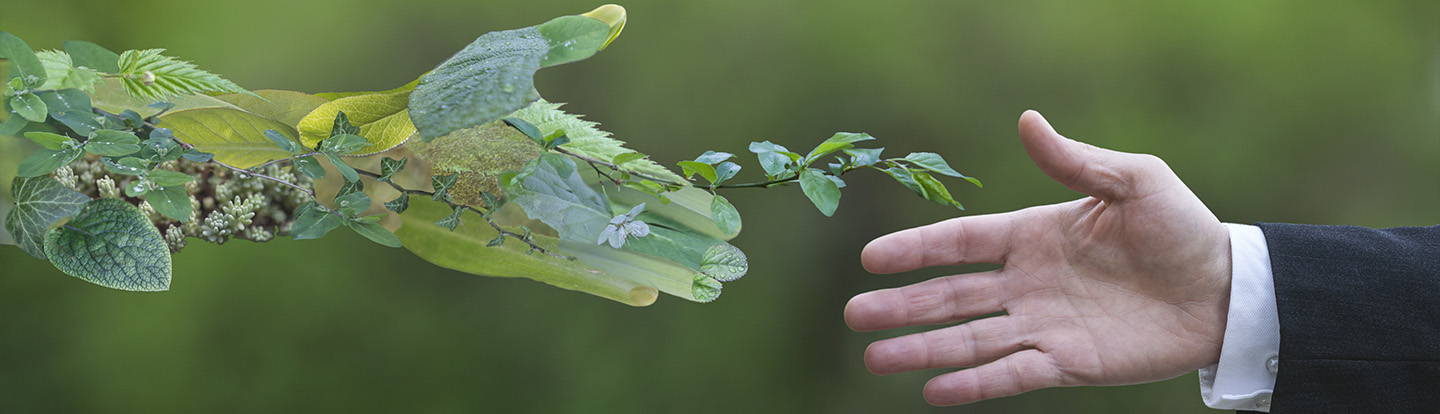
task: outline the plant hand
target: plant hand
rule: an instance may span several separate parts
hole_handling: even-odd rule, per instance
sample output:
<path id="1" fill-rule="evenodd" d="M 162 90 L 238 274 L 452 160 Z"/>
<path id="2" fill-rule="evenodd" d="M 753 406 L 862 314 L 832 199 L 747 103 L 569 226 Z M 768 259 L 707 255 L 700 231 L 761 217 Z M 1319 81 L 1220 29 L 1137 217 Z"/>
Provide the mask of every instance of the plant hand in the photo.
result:
<path id="1" fill-rule="evenodd" d="M 1231 265 L 1228 230 L 1158 157 L 1105 150 L 1059 136 L 1038 112 L 1027 111 L 1019 121 L 1020 137 L 1031 159 L 1052 179 L 1090 197 L 1074 201 L 999 214 L 958 218 L 879 237 L 862 251 L 863 267 L 874 273 L 902 272 L 924 267 L 979 263 L 1002 264 L 999 270 L 938 278 L 908 286 L 859 294 L 848 303 L 844 316 L 851 329 L 865 331 L 931 324 L 949 324 L 1004 310 L 1004 315 L 875 342 L 865 350 L 868 370 L 880 375 L 944 367 L 975 367 L 937 376 L 924 387 L 925 400 L 937 405 L 963 404 L 1057 386 L 1116 385 L 1158 381 L 1218 363 L 1229 299 Z"/>

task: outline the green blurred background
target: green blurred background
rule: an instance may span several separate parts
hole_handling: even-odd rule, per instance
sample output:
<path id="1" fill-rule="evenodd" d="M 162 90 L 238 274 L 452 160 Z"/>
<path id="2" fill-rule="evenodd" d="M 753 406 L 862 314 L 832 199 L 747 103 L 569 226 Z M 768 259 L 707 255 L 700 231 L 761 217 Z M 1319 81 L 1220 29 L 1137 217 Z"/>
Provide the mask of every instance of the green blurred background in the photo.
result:
<path id="1" fill-rule="evenodd" d="M 608 50 L 585 62 L 541 71 L 537 86 L 549 100 L 564 102 L 655 159 L 672 163 L 714 148 L 747 155 L 746 142 L 767 139 L 805 149 L 836 131 L 869 131 L 892 153 L 939 151 L 960 171 L 985 180 L 985 189 L 951 184 L 969 214 L 1000 212 L 1080 197 L 1047 179 L 1027 159 L 1013 129 L 1023 109 L 1040 109 L 1063 134 L 1104 147 L 1160 155 L 1223 220 L 1395 226 L 1440 224 L 1440 3 L 1432 1 L 1103 2 L 849 1 L 818 2 L 633 0 L 627 29 Z M 1052 389 L 957 408 L 933 409 L 920 398 L 922 383 L 945 370 L 877 377 L 866 372 L 861 357 L 867 343 L 904 332 L 854 333 L 843 324 L 841 308 L 854 294 L 977 268 L 948 268 L 877 277 L 861 270 L 857 254 L 868 240 L 891 231 L 950 218 L 958 213 L 922 200 L 877 173 L 852 177 L 835 218 L 821 217 L 796 188 L 727 193 L 744 214 L 746 231 L 734 243 L 750 254 L 751 272 L 714 303 L 701 305 L 666 296 L 649 308 L 635 308 L 525 280 L 478 277 L 437 268 L 402 250 L 390 250 L 348 234 L 307 242 L 193 244 L 176 257 L 173 290 L 158 294 L 122 293 L 71 278 L 11 247 L 0 247 L 0 412 L 1115 412 L 1205 412 L 1193 372 L 1166 382 L 1124 387 Z M 524 27 L 600 5 L 581 1 L 354 0 L 128 1 L 3 0 L 0 27 L 39 48 L 59 48 L 64 39 L 91 40 L 115 50 L 161 47 L 249 87 L 315 92 L 387 89 L 410 81 L 486 31 Z M 760 168 L 749 157 L 742 176 L 754 178 Z"/>

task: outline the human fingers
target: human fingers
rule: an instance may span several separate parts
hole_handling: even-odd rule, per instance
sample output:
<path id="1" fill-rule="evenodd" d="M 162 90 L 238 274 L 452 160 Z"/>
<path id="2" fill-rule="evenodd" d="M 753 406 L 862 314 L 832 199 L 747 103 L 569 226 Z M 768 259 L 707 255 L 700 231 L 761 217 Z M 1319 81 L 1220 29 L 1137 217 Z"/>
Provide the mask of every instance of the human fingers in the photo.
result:
<path id="1" fill-rule="evenodd" d="M 881 375 L 944 367 L 969 367 L 982 365 L 1023 349 L 1022 344 L 1023 336 L 1017 328 L 1017 317 L 1009 315 L 976 320 L 955 326 L 874 342 L 865 351 L 865 364 L 872 373 Z"/>
<path id="2" fill-rule="evenodd" d="M 1038 389 L 1065 385 L 1064 374 L 1049 355 L 1035 349 L 1026 349 L 1006 356 L 995 361 L 972 368 L 941 375 L 930 380 L 924 387 L 924 396 L 928 403 L 942 406 L 964 404 L 990 399 L 1014 395 Z"/>
<path id="3" fill-rule="evenodd" d="M 971 263 L 1001 263 L 1009 250 L 1015 229 L 1015 212 L 956 218 L 893 233 L 877 238 L 866 245 L 861 254 L 862 264 L 871 273 L 897 273 L 925 267 Z"/>
<path id="4" fill-rule="evenodd" d="M 846 323 L 853 329 L 859 331 L 868 331 L 918 325 L 952 323 L 1002 310 L 1001 303 L 1007 299 L 1003 290 L 1002 276 L 999 271 L 977 273 L 936 278 L 904 287 L 878 290 L 857 295 L 848 302 L 844 311 Z"/>
<path id="5" fill-rule="evenodd" d="M 1149 155 L 1125 153 L 1097 147 L 1069 139 L 1057 133 L 1044 117 L 1034 110 L 1027 110 L 1019 119 L 1019 135 L 1032 161 L 1045 173 L 1054 180 L 1073 190 L 1108 201 L 1130 198 L 1134 192 L 1139 180 L 1159 159 Z"/>

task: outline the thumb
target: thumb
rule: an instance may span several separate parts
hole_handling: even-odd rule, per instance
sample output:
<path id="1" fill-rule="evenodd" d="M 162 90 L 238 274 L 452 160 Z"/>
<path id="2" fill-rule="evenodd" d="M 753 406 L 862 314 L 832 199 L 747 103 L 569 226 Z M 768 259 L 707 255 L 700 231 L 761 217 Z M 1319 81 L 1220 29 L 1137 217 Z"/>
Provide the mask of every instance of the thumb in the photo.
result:
<path id="1" fill-rule="evenodd" d="M 1134 192 L 1139 177 L 1144 175 L 1144 170 L 1148 168 L 1146 159 L 1159 160 L 1152 156 L 1119 152 L 1101 148 L 1072 140 L 1058 134 L 1039 112 L 1029 109 L 1019 119 L 1019 135 L 1030 158 L 1046 174 L 1057 182 L 1073 190 L 1107 201 L 1129 198 Z"/>

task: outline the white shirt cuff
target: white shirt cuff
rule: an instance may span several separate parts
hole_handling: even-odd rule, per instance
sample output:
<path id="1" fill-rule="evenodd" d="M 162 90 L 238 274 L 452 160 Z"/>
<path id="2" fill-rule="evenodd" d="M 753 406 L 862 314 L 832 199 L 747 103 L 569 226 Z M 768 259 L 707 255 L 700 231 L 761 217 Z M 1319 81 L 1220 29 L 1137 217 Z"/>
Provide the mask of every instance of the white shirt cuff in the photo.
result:
<path id="1" fill-rule="evenodd" d="M 1232 283 L 1227 323 L 1219 363 L 1199 370 L 1202 399 L 1209 408 L 1233 410 L 1269 411 L 1278 366 L 1279 338 L 1279 326 L 1275 292 L 1268 250 L 1263 232 L 1255 226 L 1226 223 L 1230 236 L 1232 267 Z"/>

